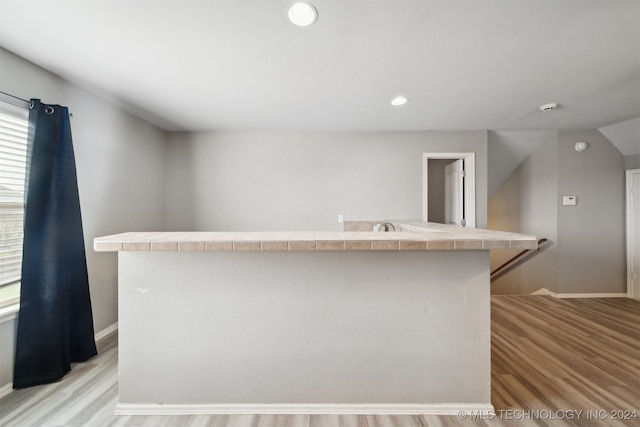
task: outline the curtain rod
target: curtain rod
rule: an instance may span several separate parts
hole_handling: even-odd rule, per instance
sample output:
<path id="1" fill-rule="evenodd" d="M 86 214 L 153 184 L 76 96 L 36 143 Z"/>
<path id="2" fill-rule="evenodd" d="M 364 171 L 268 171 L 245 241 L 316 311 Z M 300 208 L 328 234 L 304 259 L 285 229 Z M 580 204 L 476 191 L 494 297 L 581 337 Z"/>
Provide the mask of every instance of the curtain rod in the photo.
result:
<path id="1" fill-rule="evenodd" d="M 20 101 L 24 103 L 23 105 L 19 105 L 16 101 L 11 102 L 10 100 L 5 100 L 8 102 L 19 107 L 23 107 L 29 109 L 30 107 L 31 101 L 12 95 L 3 91 L 0 91 L 0 99 L 4 98 L 5 96 L 14 99 L 12 100 Z M 69 117 L 73 119 L 73 114 L 69 111 Z"/>
<path id="2" fill-rule="evenodd" d="M 16 99 L 24 102 L 29 103 L 30 101 L 10 94 L 3 91 L 0 91 L 0 93 L 5 95 Z"/>
<path id="3" fill-rule="evenodd" d="M 8 102 L 19 107 L 29 108 L 30 102 L 30 101 L 21 98 L 10 94 L 3 91 L 0 91 L 0 98 L 8 97 L 13 99 L 12 100 L 6 99 L 6 102 Z M 20 105 L 15 101 L 20 101 L 25 104 Z"/>

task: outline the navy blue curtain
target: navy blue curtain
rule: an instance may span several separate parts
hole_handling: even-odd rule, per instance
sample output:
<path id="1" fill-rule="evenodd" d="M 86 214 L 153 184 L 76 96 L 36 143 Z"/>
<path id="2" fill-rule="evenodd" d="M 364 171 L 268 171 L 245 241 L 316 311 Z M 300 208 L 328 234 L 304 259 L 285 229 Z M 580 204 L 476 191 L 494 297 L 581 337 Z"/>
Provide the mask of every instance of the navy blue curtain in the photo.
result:
<path id="1" fill-rule="evenodd" d="M 32 100 L 29 121 L 25 200 L 23 258 L 14 373 L 14 388 L 21 388 L 58 381 L 71 369 L 71 363 L 84 361 L 97 354 L 95 343 L 85 250 L 75 164 L 68 109 L 58 105 L 46 105 L 37 100 Z"/>

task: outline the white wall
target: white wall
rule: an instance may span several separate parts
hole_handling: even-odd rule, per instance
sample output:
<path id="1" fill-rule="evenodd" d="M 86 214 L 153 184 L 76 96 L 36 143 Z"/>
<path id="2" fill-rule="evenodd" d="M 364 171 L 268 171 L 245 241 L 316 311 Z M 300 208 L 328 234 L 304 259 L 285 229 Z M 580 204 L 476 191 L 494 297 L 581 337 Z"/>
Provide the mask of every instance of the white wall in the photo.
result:
<path id="1" fill-rule="evenodd" d="M 164 226 L 164 132 L 153 126 L 103 101 L 97 96 L 52 74 L 47 71 L 0 48 L 0 90 L 25 99 L 39 98 L 46 103 L 67 105 L 72 114 L 71 125 L 77 167 L 79 191 L 83 222 L 95 331 L 100 331 L 117 322 L 117 262 L 115 254 L 93 253 L 93 237 L 130 230 L 162 230 Z"/>
<path id="2" fill-rule="evenodd" d="M 422 219 L 423 152 L 476 152 L 476 174 L 477 225 L 486 227 L 487 145 L 487 131 L 407 132 L 239 132 L 181 133 L 170 134 L 167 146 L 167 230 L 340 230 L 336 215 L 343 213 L 345 220 Z"/>

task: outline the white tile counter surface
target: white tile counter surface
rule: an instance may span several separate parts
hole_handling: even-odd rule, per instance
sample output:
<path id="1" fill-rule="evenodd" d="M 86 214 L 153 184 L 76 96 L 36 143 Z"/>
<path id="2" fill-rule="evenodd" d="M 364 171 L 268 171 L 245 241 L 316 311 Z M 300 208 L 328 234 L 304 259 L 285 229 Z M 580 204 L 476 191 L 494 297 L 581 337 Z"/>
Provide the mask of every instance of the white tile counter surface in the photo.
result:
<path id="1" fill-rule="evenodd" d="M 246 232 L 130 232 L 94 238 L 94 250 L 103 252 L 116 251 L 315 251 L 357 251 L 380 250 L 471 250 L 515 248 L 522 249 L 536 249 L 538 239 L 534 236 L 475 228 L 465 228 L 457 226 L 415 221 L 391 221 L 398 231 L 393 232 L 353 231 L 346 232 L 332 231 Z"/>

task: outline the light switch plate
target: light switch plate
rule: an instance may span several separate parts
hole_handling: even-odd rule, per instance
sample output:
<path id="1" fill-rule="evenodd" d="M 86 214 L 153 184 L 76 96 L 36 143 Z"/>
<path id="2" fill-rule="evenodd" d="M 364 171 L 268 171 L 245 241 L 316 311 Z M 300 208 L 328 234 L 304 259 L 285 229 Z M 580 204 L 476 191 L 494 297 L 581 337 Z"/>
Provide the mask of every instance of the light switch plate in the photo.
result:
<path id="1" fill-rule="evenodd" d="M 562 202 L 563 206 L 575 206 L 577 203 L 577 197 L 572 195 L 568 195 L 570 196 L 563 196 L 562 198 Z"/>

